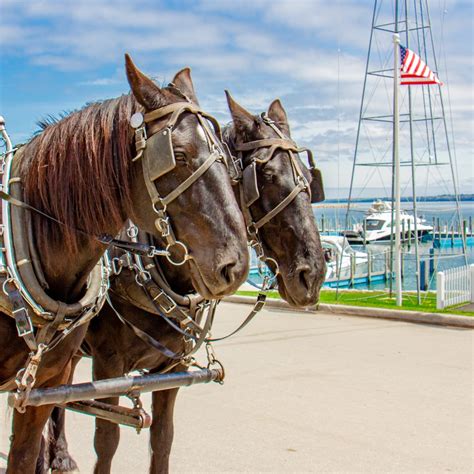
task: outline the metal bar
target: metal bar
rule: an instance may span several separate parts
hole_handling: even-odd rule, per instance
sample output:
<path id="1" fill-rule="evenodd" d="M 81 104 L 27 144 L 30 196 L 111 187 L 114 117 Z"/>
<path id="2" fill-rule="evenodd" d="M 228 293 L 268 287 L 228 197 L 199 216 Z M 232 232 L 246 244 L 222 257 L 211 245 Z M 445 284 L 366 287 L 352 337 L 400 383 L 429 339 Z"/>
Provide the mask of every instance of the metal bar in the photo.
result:
<path id="1" fill-rule="evenodd" d="M 414 218 L 415 248 L 415 263 L 416 267 L 415 272 L 416 281 L 417 299 L 419 305 L 421 305 L 420 282 L 420 266 L 418 234 L 418 221 L 417 202 L 416 185 L 415 181 L 416 177 L 415 172 L 415 158 L 413 138 L 412 98 L 412 92 L 411 87 L 408 87 L 409 115 L 410 152 L 412 166 L 411 167 L 413 210 Z M 407 23 L 408 21 L 408 0 L 405 0 L 405 17 Z M 411 46 L 409 42 L 409 35 L 407 31 L 405 40 L 407 48 Z M 411 242 L 411 236 L 410 221 L 408 221 L 409 243 L 409 247 Z"/>
<path id="2" fill-rule="evenodd" d="M 457 176 L 453 161 L 454 158 L 452 153 L 446 121 L 445 110 L 443 96 L 440 85 L 438 85 L 439 96 L 442 113 L 446 141 L 453 183 L 453 190 L 455 195 L 456 205 L 456 212 L 459 224 L 461 223 L 461 215 L 458 189 Z M 431 20 L 429 10 L 428 2 L 426 2 L 426 13 L 428 20 L 430 40 L 433 53 L 433 60 L 435 65 L 436 71 L 439 71 L 438 67 L 434 44 L 433 36 L 431 26 Z M 468 265 L 467 252 L 467 246 L 466 241 L 464 238 L 462 242 L 464 261 L 465 265 Z"/>
<path id="3" fill-rule="evenodd" d="M 151 427 L 152 418 L 143 409 L 135 408 L 131 408 L 99 402 L 94 400 L 83 400 L 85 401 L 73 402 L 59 406 L 63 408 L 83 414 L 89 415 L 117 424 L 133 427 L 138 430 Z"/>
<path id="4" fill-rule="evenodd" d="M 166 390 L 201 383 L 207 383 L 213 381 L 221 382 L 225 376 L 222 368 L 216 369 L 204 369 L 188 372 L 180 372 L 168 374 L 152 374 L 136 376 L 128 376 L 77 384 L 66 385 L 50 388 L 38 388 L 31 391 L 25 406 L 39 406 L 53 404 L 57 405 L 84 400 L 106 398 L 116 396 L 125 395 L 131 392 L 146 392 Z M 13 407 L 15 399 L 15 393 L 11 392 L 8 398 L 9 405 Z"/>
<path id="5" fill-rule="evenodd" d="M 393 139 L 394 184 L 395 204 L 395 253 L 396 295 L 396 306 L 402 306 L 402 283 L 401 265 L 402 253 L 401 255 L 400 227 L 401 216 L 400 209 L 400 169 L 399 146 L 399 104 L 398 100 L 399 86 L 399 67 L 400 61 L 399 57 L 400 51 L 399 47 L 400 41 L 400 37 L 396 32 L 393 36 L 394 52 L 394 91 L 393 102 L 394 116 Z"/>
<path id="6" fill-rule="evenodd" d="M 369 66 L 370 54 L 372 45 L 376 15 L 376 12 L 378 0 L 375 0 L 372 18 L 372 26 L 370 35 L 368 51 L 366 63 L 365 72 L 362 95 L 360 108 L 359 113 L 359 120 L 357 130 L 356 140 L 354 152 L 354 157 L 352 169 L 352 173 L 350 183 L 349 193 L 346 212 L 345 225 L 346 230 L 349 225 L 349 218 L 350 208 L 353 190 L 355 168 L 356 164 L 359 144 L 361 127 L 366 89 Z"/>
<path id="7" fill-rule="evenodd" d="M 394 216 L 396 194 L 395 190 L 396 186 L 395 180 L 396 170 L 395 157 L 398 153 L 395 148 L 399 145 L 394 141 L 397 137 L 399 127 L 400 113 L 398 105 L 398 96 L 399 66 L 400 66 L 396 56 L 399 55 L 399 45 L 395 44 L 395 36 L 399 30 L 398 26 L 399 18 L 399 4 L 398 0 L 395 0 L 394 20 L 395 24 L 395 29 L 393 37 L 394 45 L 394 67 L 393 82 L 394 86 L 393 97 L 393 132 L 392 157 L 391 202 L 391 223 L 390 246 L 390 274 L 392 278 L 394 264 L 393 258 L 394 244 L 394 239 L 393 226 L 395 221 Z M 389 288 L 389 294 L 392 298 L 393 288 L 393 283 L 390 277 Z M 399 168 L 396 175 L 400 172 Z M 398 163 L 398 168 L 400 167 L 400 163 Z"/>
<path id="8" fill-rule="evenodd" d="M 367 116 L 362 118 L 362 120 L 367 121 L 379 122 L 384 123 L 393 123 L 393 118 L 389 115 L 384 115 L 380 116 Z M 428 123 L 437 120 L 443 120 L 443 117 L 434 117 L 430 118 L 413 118 L 411 122 L 424 122 Z M 408 123 L 410 119 L 401 119 L 399 123 Z M 400 116 L 407 116 L 410 114 L 400 114 Z"/>
<path id="9" fill-rule="evenodd" d="M 357 163 L 357 166 L 383 167 L 393 166 L 391 162 L 381 162 L 377 163 L 371 162 L 365 162 L 361 163 Z M 415 162 L 415 167 L 431 166 L 432 164 L 427 162 L 425 163 L 419 162 Z M 412 164 L 411 161 L 401 161 L 400 164 L 401 167 L 410 166 L 411 168 Z M 435 165 L 439 166 L 444 165 L 448 166 L 450 164 L 447 162 L 441 163 L 439 162 Z"/>

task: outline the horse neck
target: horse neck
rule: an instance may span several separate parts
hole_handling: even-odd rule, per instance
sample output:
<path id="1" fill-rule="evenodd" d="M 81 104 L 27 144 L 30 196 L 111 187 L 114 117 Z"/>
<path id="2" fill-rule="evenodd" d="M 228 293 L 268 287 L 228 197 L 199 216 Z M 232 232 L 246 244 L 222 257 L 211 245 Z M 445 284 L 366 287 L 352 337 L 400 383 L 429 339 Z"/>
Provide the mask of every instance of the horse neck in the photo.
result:
<path id="1" fill-rule="evenodd" d="M 105 251 L 104 245 L 92 238 L 81 238 L 76 251 L 72 254 L 64 243 L 59 243 L 45 253 L 38 249 L 38 256 L 45 279 L 48 286 L 47 293 L 53 298 L 69 303 L 77 301 L 82 294 L 88 278 L 91 272 Z M 38 229 L 33 222 L 33 235 L 37 235 Z"/>
<path id="2" fill-rule="evenodd" d="M 96 236 L 102 234 L 116 235 L 131 211 L 132 201 L 130 181 L 131 177 L 130 165 L 133 148 L 133 137 L 127 120 L 138 106 L 132 97 L 124 96 L 88 106 L 49 126 L 24 147 L 21 159 L 18 163 L 24 188 L 24 197 L 28 203 L 61 221 L 63 225 L 58 225 L 39 215 L 32 215 L 32 227 L 39 258 L 51 295 L 66 302 L 75 299 L 82 290 L 88 275 L 105 250 L 104 246 L 97 241 Z"/>

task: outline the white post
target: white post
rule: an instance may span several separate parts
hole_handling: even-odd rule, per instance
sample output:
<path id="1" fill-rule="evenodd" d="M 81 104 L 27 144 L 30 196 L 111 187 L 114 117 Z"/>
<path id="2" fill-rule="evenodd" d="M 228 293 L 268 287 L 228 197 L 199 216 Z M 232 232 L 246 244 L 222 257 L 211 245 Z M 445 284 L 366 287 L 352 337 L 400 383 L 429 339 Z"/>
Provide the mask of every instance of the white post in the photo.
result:
<path id="1" fill-rule="evenodd" d="M 395 268 L 396 290 L 396 306 L 402 306 L 402 286 L 401 263 L 401 251 L 400 200 L 400 169 L 399 146 L 399 107 L 398 103 L 399 87 L 400 53 L 400 37 L 397 33 L 393 35 L 394 53 L 394 73 L 393 96 L 393 116 L 394 120 L 393 127 L 393 156 L 395 179 L 394 178 L 395 194 Z"/>
<path id="2" fill-rule="evenodd" d="M 445 276 L 444 272 L 438 272 L 437 275 L 437 280 L 436 284 L 437 292 L 437 299 L 436 308 L 439 309 L 444 309 L 445 305 Z"/>
<path id="3" fill-rule="evenodd" d="M 469 268 L 470 275 L 470 302 L 473 303 L 474 303 L 474 264 L 471 264 Z"/>

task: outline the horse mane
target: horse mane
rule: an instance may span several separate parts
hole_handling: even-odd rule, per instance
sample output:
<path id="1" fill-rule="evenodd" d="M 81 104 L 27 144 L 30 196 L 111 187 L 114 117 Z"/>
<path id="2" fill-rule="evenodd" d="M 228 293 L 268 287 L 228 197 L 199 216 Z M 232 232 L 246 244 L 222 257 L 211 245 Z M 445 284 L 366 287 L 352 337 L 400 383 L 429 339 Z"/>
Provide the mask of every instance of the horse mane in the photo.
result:
<path id="1" fill-rule="evenodd" d="M 20 171 L 25 201 L 65 224 L 60 226 L 52 221 L 37 215 L 33 216 L 38 231 L 37 244 L 44 250 L 55 243 L 63 242 L 70 253 L 77 251 L 79 240 L 84 237 L 78 230 L 93 236 L 121 226 L 131 211 L 131 160 L 133 156 L 133 131 L 129 124 L 129 119 L 140 107 L 132 95 L 125 95 L 118 98 L 90 104 L 81 109 L 59 119 L 50 116 L 39 125 L 43 129 L 25 146 Z"/>
<path id="2" fill-rule="evenodd" d="M 236 136 L 236 132 L 234 124 L 231 120 L 230 122 L 229 122 L 221 128 L 221 132 L 223 141 L 226 143 L 229 148 L 231 152 L 235 152 Z"/>
<path id="3" fill-rule="evenodd" d="M 234 121 L 229 121 L 222 129 L 222 135 L 223 139 L 227 144 L 232 152 L 235 152 L 235 145 L 237 144 L 237 140 L 239 137 L 241 142 L 246 142 L 255 139 L 253 135 L 264 123 L 263 118 L 259 115 L 254 115 L 254 126 L 256 129 L 251 130 L 246 127 L 242 127 L 238 130 Z"/>

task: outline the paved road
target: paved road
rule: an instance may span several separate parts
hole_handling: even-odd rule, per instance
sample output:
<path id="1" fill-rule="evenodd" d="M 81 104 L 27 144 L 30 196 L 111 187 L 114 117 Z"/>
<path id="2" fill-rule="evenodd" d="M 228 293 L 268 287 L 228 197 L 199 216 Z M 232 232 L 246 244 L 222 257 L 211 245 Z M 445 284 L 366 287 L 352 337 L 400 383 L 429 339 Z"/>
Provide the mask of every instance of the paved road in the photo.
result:
<path id="1" fill-rule="evenodd" d="M 218 355 L 226 365 L 227 379 L 224 386 L 206 385 L 183 389 L 178 397 L 175 439 L 170 470 L 175 473 L 208 472 L 356 472 L 439 473 L 448 471 L 462 473 L 473 472 L 473 363 L 474 332 L 469 330 L 320 314 L 282 312 L 266 309 L 261 317 L 239 335 L 217 347 Z M 113 472 L 119 474 L 146 473 L 148 464 L 148 433 L 137 435 L 131 428 L 122 428 L 122 441 L 114 462 Z M 92 445 L 93 419 L 71 413 L 68 429 L 71 450 L 84 474 L 92 472 L 94 457 Z M 215 332 L 216 336 L 233 328 L 249 309 L 246 305 L 222 304 Z M 0 452 L 6 453 L 9 421 L 0 422 Z M 86 380 L 91 366 L 85 360 L 79 368 L 78 380 Z M 0 466 L 6 465 L 0 456 Z"/>

